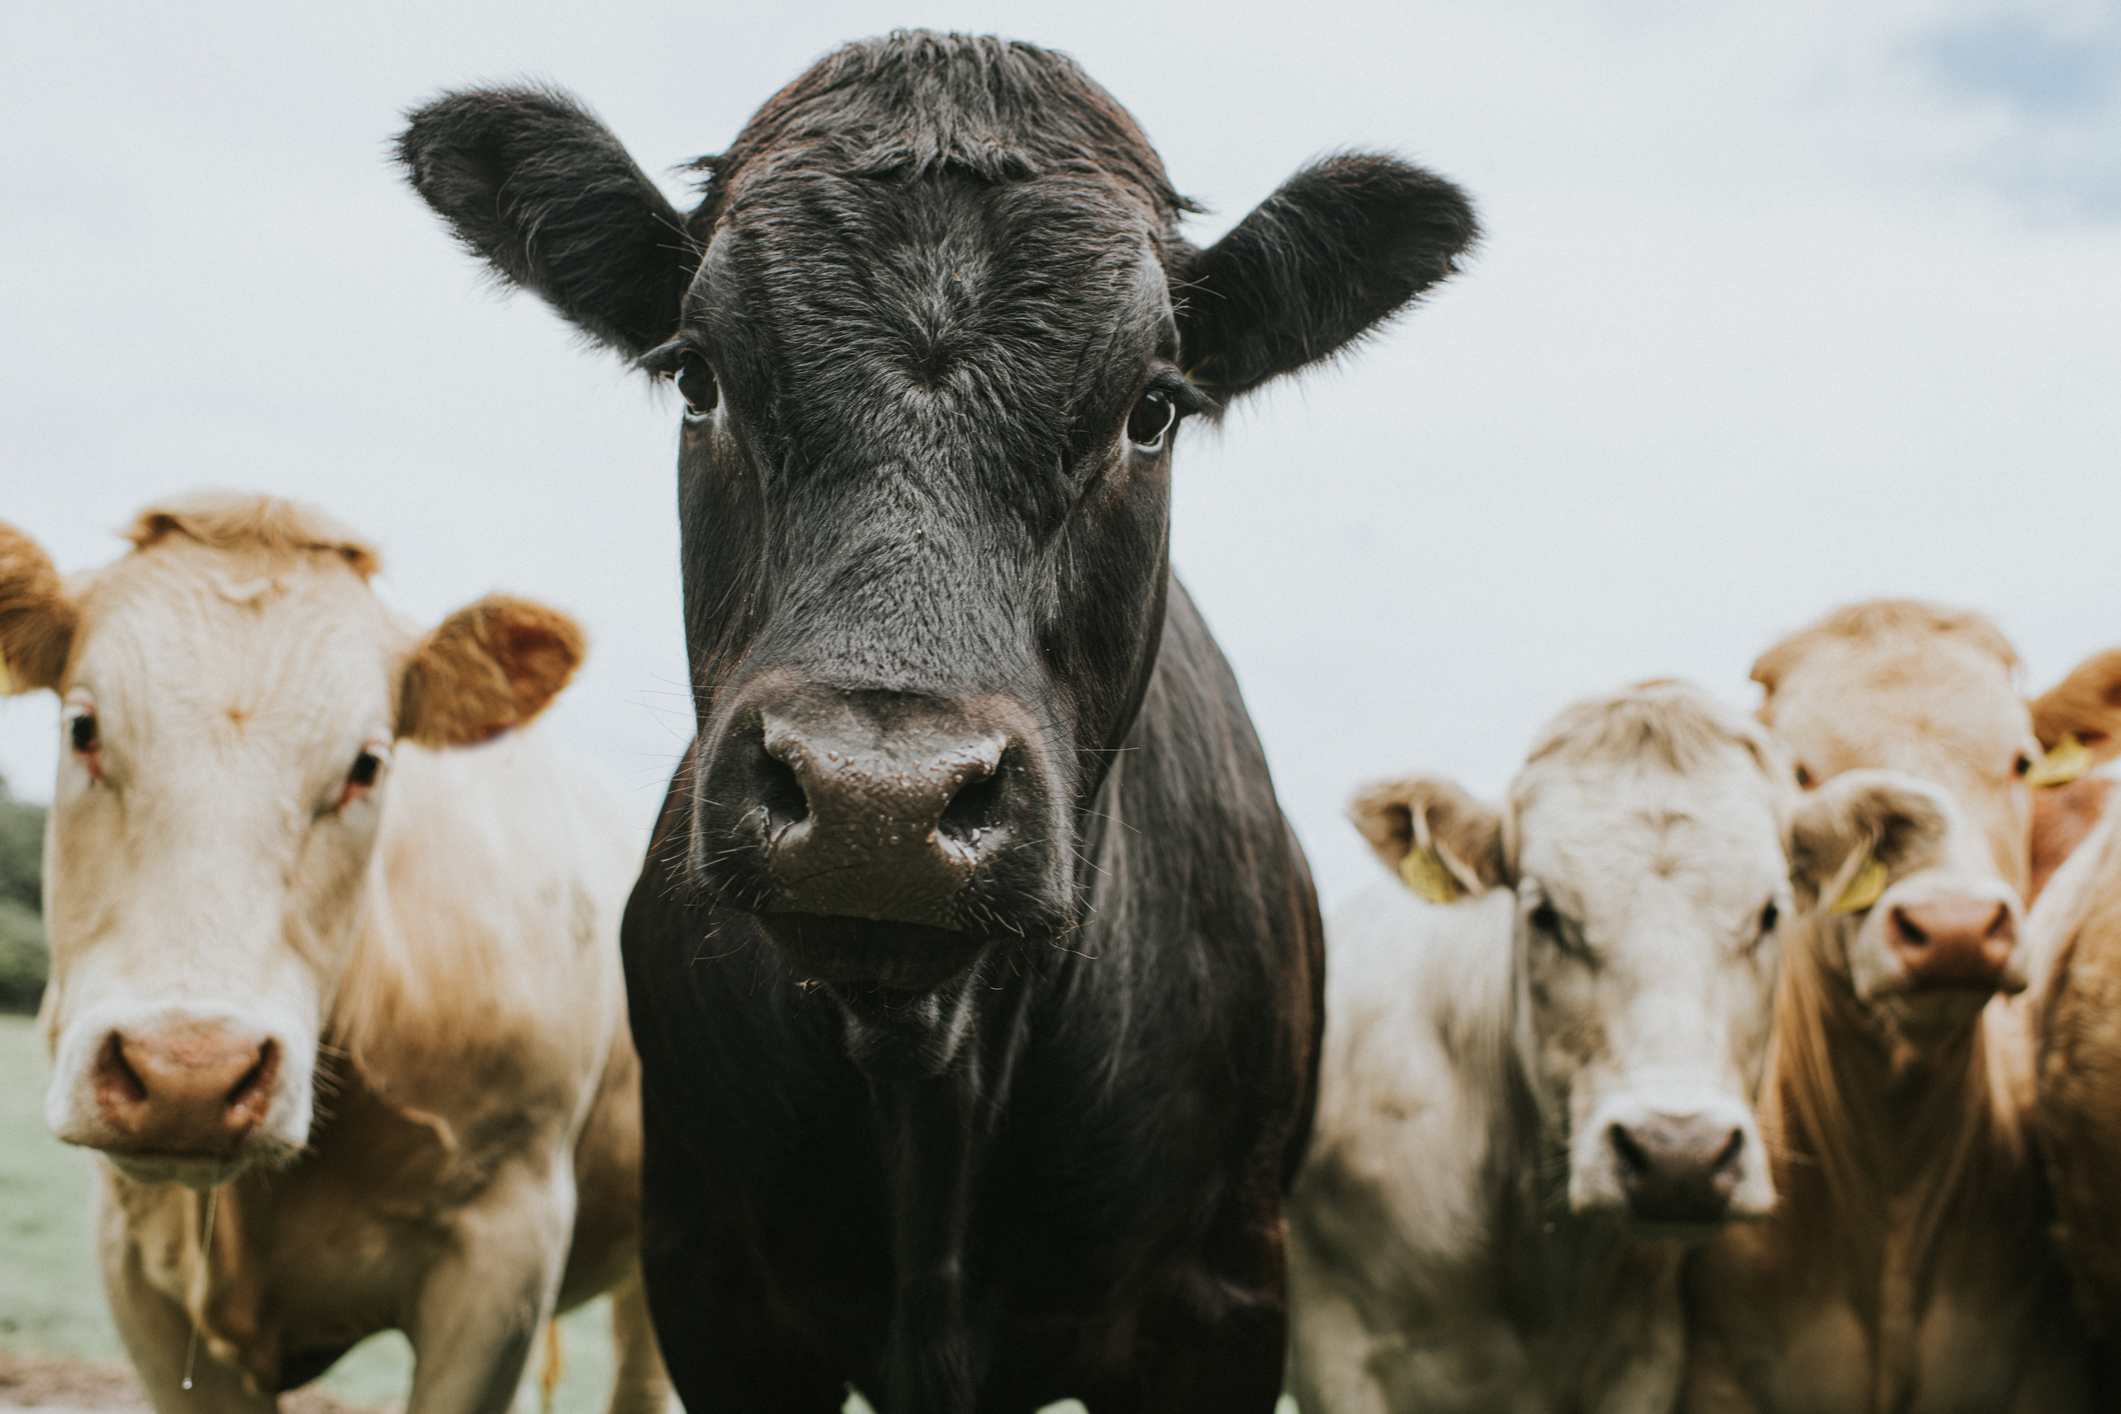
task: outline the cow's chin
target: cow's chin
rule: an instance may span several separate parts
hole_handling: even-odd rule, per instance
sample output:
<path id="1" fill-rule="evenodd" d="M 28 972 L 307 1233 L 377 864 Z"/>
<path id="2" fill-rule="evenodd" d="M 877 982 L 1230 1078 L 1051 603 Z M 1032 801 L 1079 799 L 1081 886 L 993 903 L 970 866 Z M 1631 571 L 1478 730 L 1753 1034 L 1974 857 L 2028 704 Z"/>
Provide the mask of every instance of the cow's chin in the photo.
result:
<path id="1" fill-rule="evenodd" d="M 799 978 L 839 987 L 913 995 L 932 992 L 967 974 L 989 944 L 986 938 L 957 930 L 919 924 L 828 915 L 780 912 L 755 915 L 768 940 Z"/>
<path id="2" fill-rule="evenodd" d="M 1968 987 L 1939 987 L 1885 991 L 1866 1000 L 1886 1027 L 1899 1041 L 1919 1049 L 1941 1045 L 1972 1027 L 1997 993 L 1992 989 Z"/>
<path id="3" fill-rule="evenodd" d="M 124 1178 L 141 1185 L 179 1184 L 203 1193 L 226 1183 L 255 1167 L 270 1168 L 285 1166 L 301 1153 L 301 1146 L 288 1144 L 267 1136 L 262 1136 L 227 1154 L 190 1154 L 101 1150 L 102 1155 Z"/>

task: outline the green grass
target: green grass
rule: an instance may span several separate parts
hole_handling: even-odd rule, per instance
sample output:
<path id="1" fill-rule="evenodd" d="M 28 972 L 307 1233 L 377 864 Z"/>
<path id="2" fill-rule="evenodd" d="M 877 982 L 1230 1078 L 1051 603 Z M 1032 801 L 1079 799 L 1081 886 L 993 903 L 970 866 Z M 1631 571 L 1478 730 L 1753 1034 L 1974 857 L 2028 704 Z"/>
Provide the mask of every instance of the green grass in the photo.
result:
<path id="1" fill-rule="evenodd" d="M 107 1313 L 93 1263 L 89 1212 L 95 1160 L 85 1151 L 61 1145 L 47 1131 L 41 1114 L 47 1063 L 30 1017 L 0 1015 L 0 1339 L 10 1347 L 95 1359 L 119 1359 L 124 1355 Z"/>

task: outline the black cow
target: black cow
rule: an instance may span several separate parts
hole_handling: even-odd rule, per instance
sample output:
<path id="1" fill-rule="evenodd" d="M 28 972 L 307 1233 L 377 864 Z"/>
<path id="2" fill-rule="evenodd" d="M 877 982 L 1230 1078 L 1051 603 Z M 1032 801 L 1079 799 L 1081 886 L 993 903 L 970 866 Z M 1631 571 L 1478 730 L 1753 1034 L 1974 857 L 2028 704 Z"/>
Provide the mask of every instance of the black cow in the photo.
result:
<path id="1" fill-rule="evenodd" d="M 1284 1348 L 1282 1198 L 1308 1137 L 1321 1026 L 1322 941 L 1312 889 L 1228 667 L 1168 566 L 1169 461 L 1180 421 L 1344 348 L 1449 273 L 1476 230 L 1466 199 L 1449 183 L 1386 156 L 1337 156 L 1303 171 L 1207 251 L 1178 235 L 1184 202 L 1127 112 L 1061 55 L 993 39 L 909 33 L 839 49 L 770 100 L 705 172 L 700 205 L 680 216 L 605 129 L 565 96 L 536 88 L 456 93 L 416 111 L 399 150 L 414 185 L 479 256 L 684 396 L 679 479 L 686 622 L 698 727 L 626 918 L 624 950 L 646 1110 L 645 1255 L 656 1323 L 677 1388 L 700 1411 L 837 1410 L 849 1382 L 901 1414 L 1023 1409 L 1075 1395 L 1095 1410 L 1266 1411 L 1276 1401 Z"/>

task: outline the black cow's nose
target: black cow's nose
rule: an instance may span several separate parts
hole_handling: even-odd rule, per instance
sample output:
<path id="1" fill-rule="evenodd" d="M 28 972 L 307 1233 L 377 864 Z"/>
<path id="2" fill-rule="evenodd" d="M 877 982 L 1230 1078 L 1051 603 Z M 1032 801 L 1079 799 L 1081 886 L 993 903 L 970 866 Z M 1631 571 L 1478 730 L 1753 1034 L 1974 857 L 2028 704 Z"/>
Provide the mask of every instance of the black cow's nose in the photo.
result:
<path id="1" fill-rule="evenodd" d="M 940 704 L 901 705 L 882 715 L 854 710 L 831 711 L 803 704 L 762 712 L 759 748 L 771 764 L 763 771 L 761 805 L 767 810 L 767 864 L 781 893 L 776 906 L 786 911 L 856 916 L 949 927 L 960 926 L 954 902 L 976 872 L 990 833 L 1000 829 L 995 810 L 1002 792 L 1001 767 L 1010 742 L 1001 731 L 978 726 Z"/>
<path id="2" fill-rule="evenodd" d="M 713 750 L 700 784 L 695 863 L 726 899 L 756 914 L 810 916 L 976 933 L 1031 933 L 1053 926 L 1061 874 L 1051 842 L 1056 785 L 1027 739 L 1032 731 L 1021 709 L 997 697 L 966 702 L 914 693 L 840 689 L 778 676 L 756 685 Z"/>
<path id="3" fill-rule="evenodd" d="M 1743 1131 L 1710 1116 L 1652 1116 L 1633 1124 L 1613 1124 L 1608 1132 L 1631 1218 L 1644 1223 L 1690 1225 L 1721 1223 L 1729 1214 L 1732 1195 L 1742 1175 L 1745 1139 Z"/>

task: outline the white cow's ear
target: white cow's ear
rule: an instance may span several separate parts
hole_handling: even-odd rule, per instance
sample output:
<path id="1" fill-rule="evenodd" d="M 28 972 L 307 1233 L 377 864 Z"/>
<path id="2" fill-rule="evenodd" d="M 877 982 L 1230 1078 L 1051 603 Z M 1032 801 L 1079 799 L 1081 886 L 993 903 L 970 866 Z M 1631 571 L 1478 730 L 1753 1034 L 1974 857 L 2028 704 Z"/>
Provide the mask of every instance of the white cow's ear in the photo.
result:
<path id="1" fill-rule="evenodd" d="M 0 523 L 0 694 L 58 687 L 63 676 L 79 615 L 48 555 L 32 538 L 4 523 Z"/>
<path id="2" fill-rule="evenodd" d="M 567 684 L 585 656 L 585 635 L 571 617 L 535 602 L 495 595 L 455 612 L 421 642 L 404 670 L 399 699 L 398 736 L 426 746 L 454 746 L 480 742 L 533 720 Z"/>
<path id="3" fill-rule="evenodd" d="M 1896 871 L 1912 859 L 1934 852 L 1943 844 L 1953 822 L 1948 799 L 1934 786 L 1896 771 L 1856 770 L 1840 774 L 1803 798 L 1792 819 L 1790 857 L 1791 881 L 1801 907 L 1810 910 L 1830 891 L 1838 901 L 1855 878 L 1875 863 Z"/>
<path id="4" fill-rule="evenodd" d="M 2121 649 L 2109 649 L 2083 661 L 2052 689 L 2029 702 L 2034 731 L 2040 742 L 2052 755 L 2068 736 L 2089 750 L 2092 763 L 2102 762 L 2121 754 Z"/>
<path id="5" fill-rule="evenodd" d="M 1351 804 L 1348 815 L 1382 861 L 1417 893 L 1433 902 L 1449 902 L 1509 883 L 1500 810 L 1478 800 L 1448 779 L 1427 777 L 1379 783 L 1360 793 Z"/>

